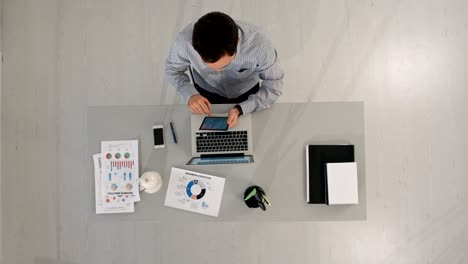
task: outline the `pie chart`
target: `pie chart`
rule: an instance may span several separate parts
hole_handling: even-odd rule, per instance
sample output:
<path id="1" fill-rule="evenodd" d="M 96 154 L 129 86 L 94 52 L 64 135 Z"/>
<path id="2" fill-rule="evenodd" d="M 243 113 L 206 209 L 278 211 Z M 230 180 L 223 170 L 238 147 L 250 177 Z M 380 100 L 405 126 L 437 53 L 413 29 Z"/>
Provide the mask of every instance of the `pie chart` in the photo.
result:
<path id="1" fill-rule="evenodd" d="M 205 185 L 201 182 L 197 180 L 192 180 L 187 184 L 186 191 L 187 196 L 194 200 L 198 200 L 202 198 L 205 194 L 206 193 L 206 189 Z"/>

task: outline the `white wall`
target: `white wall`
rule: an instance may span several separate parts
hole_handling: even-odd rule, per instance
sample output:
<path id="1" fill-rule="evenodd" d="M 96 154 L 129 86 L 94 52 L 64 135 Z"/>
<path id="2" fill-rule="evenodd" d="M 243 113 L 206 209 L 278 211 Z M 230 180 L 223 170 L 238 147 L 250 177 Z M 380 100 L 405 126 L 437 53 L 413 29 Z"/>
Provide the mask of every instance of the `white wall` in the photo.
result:
<path id="1" fill-rule="evenodd" d="M 59 3 L 54 0 L 4 0 L 3 4 L 2 45 L 4 58 L 3 65 L 2 96 L 1 105 L 3 114 L 2 125 L 3 143 L 8 142 L 2 145 L 2 163 L 3 237 L 3 255 L 6 264 L 40 263 L 45 258 L 57 256 L 56 232 L 59 228 L 56 215 L 56 147 L 57 143 L 56 130 L 57 125 L 55 96 L 56 96 L 57 31 Z"/>
<path id="2" fill-rule="evenodd" d="M 3 140 L 2 135 L 2 119 L 3 115 L 2 104 L 2 85 L 3 81 L 2 76 L 3 70 L 3 63 L 1 59 L 3 55 L 2 43 L 3 29 L 2 31 L 3 25 L 3 0 L 0 0 L 0 263 L 3 264 L 3 198 L 2 200 L 3 194 L 3 184 L 2 186 L 3 178 L 2 164 L 3 162 L 2 155 L 3 149 L 2 144 Z"/>

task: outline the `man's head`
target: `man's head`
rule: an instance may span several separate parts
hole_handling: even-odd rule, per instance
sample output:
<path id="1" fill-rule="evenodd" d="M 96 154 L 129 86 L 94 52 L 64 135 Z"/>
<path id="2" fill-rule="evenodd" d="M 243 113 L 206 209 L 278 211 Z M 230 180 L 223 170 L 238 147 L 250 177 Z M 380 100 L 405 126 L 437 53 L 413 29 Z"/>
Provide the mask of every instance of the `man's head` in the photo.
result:
<path id="1" fill-rule="evenodd" d="M 195 23 L 193 31 L 192 42 L 193 47 L 197 51 L 208 66 L 218 71 L 227 66 L 234 58 L 237 51 L 237 44 L 239 39 L 238 32 L 238 28 L 232 18 L 225 14 L 220 12 L 212 12 L 203 16 Z"/>

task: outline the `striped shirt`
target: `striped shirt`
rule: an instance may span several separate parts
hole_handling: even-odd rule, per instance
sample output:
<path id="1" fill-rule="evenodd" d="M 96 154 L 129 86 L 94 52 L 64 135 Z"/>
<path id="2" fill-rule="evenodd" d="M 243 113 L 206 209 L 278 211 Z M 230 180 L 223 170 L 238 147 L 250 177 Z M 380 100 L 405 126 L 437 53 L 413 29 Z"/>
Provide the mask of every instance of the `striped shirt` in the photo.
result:
<path id="1" fill-rule="evenodd" d="M 186 104 L 191 96 L 198 93 L 186 73 L 190 64 L 192 66 L 194 80 L 201 88 L 228 98 L 235 98 L 245 93 L 261 81 L 260 89 L 256 94 L 250 95 L 247 100 L 239 104 L 244 114 L 268 108 L 282 95 L 283 79 L 283 72 L 278 63 L 277 53 L 266 34 L 260 27 L 246 22 L 235 21 L 239 28 L 239 41 L 236 55 L 233 61 L 219 72 L 207 66 L 192 45 L 193 23 L 186 26 L 177 36 L 166 62 L 166 75 L 169 83 L 176 88 L 177 92 L 182 98 Z"/>

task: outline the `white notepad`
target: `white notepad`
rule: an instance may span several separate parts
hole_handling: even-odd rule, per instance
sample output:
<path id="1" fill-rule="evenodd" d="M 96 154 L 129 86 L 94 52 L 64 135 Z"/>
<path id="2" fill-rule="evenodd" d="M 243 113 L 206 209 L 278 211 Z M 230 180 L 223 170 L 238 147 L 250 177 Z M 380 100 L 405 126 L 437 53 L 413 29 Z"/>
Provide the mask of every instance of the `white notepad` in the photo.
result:
<path id="1" fill-rule="evenodd" d="M 326 163 L 326 179 L 327 183 L 328 203 L 330 205 L 341 205 L 358 204 L 358 187 L 357 170 L 357 166 L 356 162 L 348 162 L 344 163 Z"/>

